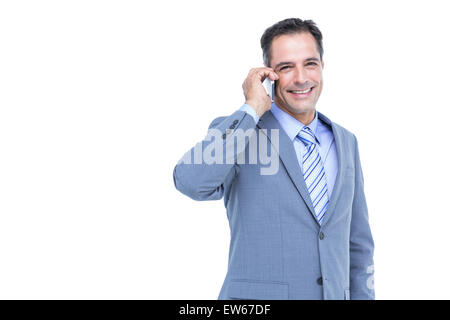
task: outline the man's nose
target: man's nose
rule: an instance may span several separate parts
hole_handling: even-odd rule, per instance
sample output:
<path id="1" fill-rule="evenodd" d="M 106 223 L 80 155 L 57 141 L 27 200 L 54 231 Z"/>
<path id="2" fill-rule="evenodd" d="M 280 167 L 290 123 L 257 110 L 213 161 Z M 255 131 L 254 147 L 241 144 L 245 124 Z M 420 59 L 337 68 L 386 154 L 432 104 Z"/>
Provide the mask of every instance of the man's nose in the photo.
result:
<path id="1" fill-rule="evenodd" d="M 300 84 L 304 84 L 307 80 L 307 75 L 305 69 L 301 67 L 297 67 L 295 70 L 294 79 L 296 83 Z"/>

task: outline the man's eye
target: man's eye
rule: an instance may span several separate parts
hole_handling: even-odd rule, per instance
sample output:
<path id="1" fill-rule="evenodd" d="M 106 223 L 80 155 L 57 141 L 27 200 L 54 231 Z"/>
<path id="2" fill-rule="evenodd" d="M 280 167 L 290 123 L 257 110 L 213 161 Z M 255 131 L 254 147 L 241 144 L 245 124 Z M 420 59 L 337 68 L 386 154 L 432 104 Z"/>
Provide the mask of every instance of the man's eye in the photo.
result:
<path id="1" fill-rule="evenodd" d="M 287 68 L 290 68 L 290 66 L 284 66 L 279 70 L 283 70 Z"/>
<path id="2" fill-rule="evenodd" d="M 312 65 L 317 65 L 317 64 L 313 62 L 309 62 L 308 64 L 307 62 L 307 66 Z"/>

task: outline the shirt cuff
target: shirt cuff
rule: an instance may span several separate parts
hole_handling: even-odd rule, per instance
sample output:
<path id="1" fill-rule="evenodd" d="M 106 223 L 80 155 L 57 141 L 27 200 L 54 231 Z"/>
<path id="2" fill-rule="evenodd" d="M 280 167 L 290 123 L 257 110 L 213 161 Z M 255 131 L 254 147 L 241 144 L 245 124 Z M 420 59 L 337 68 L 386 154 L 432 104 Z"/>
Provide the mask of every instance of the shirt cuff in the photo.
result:
<path id="1" fill-rule="evenodd" d="M 249 105 L 247 104 L 245 104 L 238 110 L 243 111 L 250 115 L 255 121 L 255 123 L 258 123 L 259 119 L 259 117 L 254 109 Z"/>

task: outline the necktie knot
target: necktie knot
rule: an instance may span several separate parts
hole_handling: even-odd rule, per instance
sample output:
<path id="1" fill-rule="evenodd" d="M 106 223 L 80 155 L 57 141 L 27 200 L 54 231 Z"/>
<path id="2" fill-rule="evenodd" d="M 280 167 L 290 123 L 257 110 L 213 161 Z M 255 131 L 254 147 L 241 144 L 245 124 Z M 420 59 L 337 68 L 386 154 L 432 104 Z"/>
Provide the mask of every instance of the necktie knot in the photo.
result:
<path id="1" fill-rule="evenodd" d="M 314 134 L 310 128 L 306 126 L 304 126 L 298 135 L 300 140 L 304 143 L 305 146 L 308 146 L 316 143 Z"/>

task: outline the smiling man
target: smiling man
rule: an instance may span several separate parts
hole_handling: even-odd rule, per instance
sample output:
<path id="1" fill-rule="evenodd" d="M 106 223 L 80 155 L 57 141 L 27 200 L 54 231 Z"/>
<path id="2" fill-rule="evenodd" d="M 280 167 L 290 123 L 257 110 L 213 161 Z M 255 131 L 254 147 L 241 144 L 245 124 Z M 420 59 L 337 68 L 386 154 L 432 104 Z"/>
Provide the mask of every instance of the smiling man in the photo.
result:
<path id="1" fill-rule="evenodd" d="M 176 189 L 196 200 L 215 200 L 224 198 L 231 235 L 228 270 L 218 299 L 374 299 L 373 276 L 373 260 L 374 244 L 370 229 L 357 141 L 354 135 L 315 109 L 323 87 L 322 70 L 324 66 L 322 40 L 322 34 L 313 21 L 293 18 L 280 21 L 266 30 L 261 39 L 265 67 L 251 69 L 243 84 L 245 104 L 230 116 L 217 118 L 210 125 L 210 129 L 218 130 L 223 138 L 221 144 L 228 151 L 229 142 L 235 138 L 237 129 L 254 130 L 258 137 L 267 135 L 267 139 L 260 139 L 258 147 L 268 150 L 279 158 L 281 165 L 275 174 L 263 175 L 259 169 L 265 164 L 261 161 L 249 164 L 238 162 L 238 154 L 230 161 L 222 163 L 191 163 L 181 160 L 176 166 L 173 173 Z M 273 102 L 268 96 L 262 84 L 267 77 L 275 82 Z M 207 147 L 213 143 L 209 138 L 202 141 L 199 146 Z M 248 154 L 249 142 L 241 153 Z M 279 133 L 269 137 L 271 130 Z"/>

